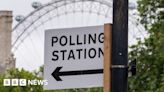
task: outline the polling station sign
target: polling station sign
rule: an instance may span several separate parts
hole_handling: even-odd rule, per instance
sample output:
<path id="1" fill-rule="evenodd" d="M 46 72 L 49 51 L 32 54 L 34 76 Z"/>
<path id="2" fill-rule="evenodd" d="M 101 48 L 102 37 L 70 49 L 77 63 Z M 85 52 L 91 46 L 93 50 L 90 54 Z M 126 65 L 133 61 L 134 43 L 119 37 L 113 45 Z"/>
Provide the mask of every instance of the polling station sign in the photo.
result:
<path id="1" fill-rule="evenodd" d="M 45 31 L 44 54 L 44 79 L 48 81 L 48 85 L 43 86 L 46 89 L 60 89 L 79 88 L 98 87 L 102 87 L 103 85 L 103 48 L 104 36 L 103 29 L 104 31 L 104 26 L 91 26 L 87 27 L 71 28 L 57 29 L 53 29 L 47 30 Z"/>

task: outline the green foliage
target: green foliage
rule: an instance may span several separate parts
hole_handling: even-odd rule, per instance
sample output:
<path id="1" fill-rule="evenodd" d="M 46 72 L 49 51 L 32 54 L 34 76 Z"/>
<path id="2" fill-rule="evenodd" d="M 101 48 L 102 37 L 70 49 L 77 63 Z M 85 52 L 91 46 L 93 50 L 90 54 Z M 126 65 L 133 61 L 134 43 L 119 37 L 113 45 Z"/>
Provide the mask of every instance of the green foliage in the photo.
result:
<path id="1" fill-rule="evenodd" d="M 149 36 L 148 38 L 145 38 L 144 42 L 142 42 L 139 40 L 137 44 L 130 47 L 132 50 L 129 54 L 129 58 L 132 60 L 136 58 L 137 60 L 137 75 L 129 79 L 129 91 L 132 92 L 164 92 L 164 12 L 159 10 L 162 8 L 164 8 L 164 0 L 139 0 L 138 3 L 138 9 L 140 13 L 141 18 L 141 22 L 145 27 L 148 30 Z"/>
<path id="2" fill-rule="evenodd" d="M 3 86 L 3 79 L 15 79 L 13 78 L 18 79 L 36 80 L 35 79 L 41 80 L 42 78 L 37 77 L 37 76 L 30 72 L 23 69 L 19 70 L 20 69 L 12 69 L 8 71 L 4 74 L 0 76 L 0 91 L 3 92 L 56 92 L 54 91 L 44 91 L 42 86 L 41 85 L 29 86 L 31 85 L 23 86 Z"/>
<path id="3" fill-rule="evenodd" d="M 164 12 L 160 11 L 160 9 L 164 7 L 164 0 L 138 0 L 138 9 L 140 13 L 140 15 L 142 19 L 141 18 L 141 23 L 144 24 L 145 28 L 147 29 L 151 29 L 153 26 L 152 25 L 158 22 L 160 22 L 158 21 L 164 18 L 163 12 L 164 14 Z"/>

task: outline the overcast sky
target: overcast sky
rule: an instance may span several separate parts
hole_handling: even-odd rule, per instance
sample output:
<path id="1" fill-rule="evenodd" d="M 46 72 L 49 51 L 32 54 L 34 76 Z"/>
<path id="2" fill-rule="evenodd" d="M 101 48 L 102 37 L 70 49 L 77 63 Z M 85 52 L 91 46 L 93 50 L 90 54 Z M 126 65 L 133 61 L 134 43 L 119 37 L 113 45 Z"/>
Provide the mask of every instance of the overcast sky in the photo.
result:
<path id="1" fill-rule="evenodd" d="M 35 1 L 39 1 L 43 4 L 47 3 L 48 1 L 52 1 L 50 0 L 0 0 L 0 10 L 12 10 L 13 12 L 14 17 L 15 15 L 19 15 L 20 14 L 26 16 L 28 14 L 30 14 L 28 13 L 34 10 L 31 6 L 31 3 Z M 136 0 L 128 0 L 131 2 L 136 2 Z"/>
<path id="2" fill-rule="evenodd" d="M 33 10 L 32 6 L 31 8 L 31 3 L 35 1 L 40 1 L 41 3 L 45 3 L 49 1 L 52 1 L 50 0 L 0 0 L 0 10 L 12 10 L 14 15 L 17 14 L 27 15 L 27 14 Z"/>
<path id="3" fill-rule="evenodd" d="M 0 0 L 0 10 L 12 10 L 13 12 L 13 17 L 14 19 L 16 15 L 21 15 L 26 16 L 31 12 L 34 10 L 31 6 L 32 2 L 36 1 L 40 1 L 43 5 L 44 4 L 52 0 Z M 14 21 L 13 24 L 14 25 L 17 23 Z"/>

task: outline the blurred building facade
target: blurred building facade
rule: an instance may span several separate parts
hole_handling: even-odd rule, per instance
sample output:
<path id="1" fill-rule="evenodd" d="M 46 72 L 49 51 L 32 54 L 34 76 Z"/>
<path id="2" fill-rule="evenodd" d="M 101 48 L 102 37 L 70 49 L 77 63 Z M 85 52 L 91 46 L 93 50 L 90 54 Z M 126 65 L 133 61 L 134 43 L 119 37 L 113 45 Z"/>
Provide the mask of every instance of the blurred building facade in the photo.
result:
<path id="1" fill-rule="evenodd" d="M 0 11 L 0 74 L 5 73 L 7 69 L 15 68 L 15 62 L 16 58 L 15 60 L 14 56 L 11 51 L 11 46 L 12 48 L 11 44 L 12 28 L 12 11 Z"/>

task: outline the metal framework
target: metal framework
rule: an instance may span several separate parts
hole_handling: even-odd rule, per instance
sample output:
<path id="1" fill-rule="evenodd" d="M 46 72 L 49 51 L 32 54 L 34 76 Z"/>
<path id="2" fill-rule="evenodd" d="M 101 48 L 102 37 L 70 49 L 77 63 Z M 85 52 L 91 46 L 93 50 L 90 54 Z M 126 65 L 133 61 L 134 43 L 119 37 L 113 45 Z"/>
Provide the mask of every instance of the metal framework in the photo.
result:
<path id="1" fill-rule="evenodd" d="M 27 16 L 14 27 L 12 33 L 13 33 L 12 44 L 12 51 L 15 52 L 18 48 L 21 43 L 23 43 L 24 39 L 25 39 L 34 31 L 46 23 L 52 20 L 57 17 L 59 17 L 64 15 L 68 16 L 66 15 L 73 13 L 73 14 L 80 13 L 84 13 L 95 14 L 98 16 L 102 16 L 108 19 L 108 18 L 112 18 L 112 0 L 52 0 L 52 1 L 36 9 Z M 144 30 L 143 28 L 137 21 L 131 14 L 129 19 L 131 23 L 130 25 L 134 25 L 137 26 L 138 30 L 138 32 L 141 32 L 142 36 L 143 35 L 141 31 Z M 108 22 L 107 20 L 106 22 Z M 112 22 L 112 19 L 111 20 Z"/>

